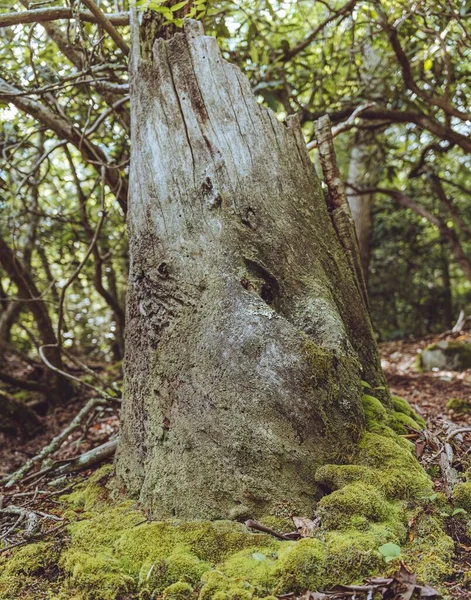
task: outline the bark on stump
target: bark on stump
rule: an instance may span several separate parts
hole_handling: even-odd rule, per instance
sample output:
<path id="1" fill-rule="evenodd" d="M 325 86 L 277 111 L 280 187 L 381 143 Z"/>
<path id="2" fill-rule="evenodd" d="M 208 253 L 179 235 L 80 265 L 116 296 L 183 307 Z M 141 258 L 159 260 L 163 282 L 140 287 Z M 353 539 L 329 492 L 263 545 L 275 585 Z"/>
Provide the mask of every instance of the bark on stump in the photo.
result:
<path id="1" fill-rule="evenodd" d="M 128 220 L 130 271 L 127 304 L 125 383 L 121 436 L 116 459 L 117 478 L 157 517 L 222 518 L 243 514 L 260 515 L 287 501 L 306 514 L 320 494 L 314 475 L 319 464 L 347 461 L 363 426 L 361 378 L 376 386 L 384 383 L 370 321 L 357 283 L 336 235 L 297 120 L 281 123 L 255 100 L 245 75 L 222 58 L 215 39 L 205 36 L 199 24 L 188 20 L 183 31 L 168 41 L 156 40 L 153 62 L 140 61 L 131 85 L 132 117 L 132 151 Z"/>

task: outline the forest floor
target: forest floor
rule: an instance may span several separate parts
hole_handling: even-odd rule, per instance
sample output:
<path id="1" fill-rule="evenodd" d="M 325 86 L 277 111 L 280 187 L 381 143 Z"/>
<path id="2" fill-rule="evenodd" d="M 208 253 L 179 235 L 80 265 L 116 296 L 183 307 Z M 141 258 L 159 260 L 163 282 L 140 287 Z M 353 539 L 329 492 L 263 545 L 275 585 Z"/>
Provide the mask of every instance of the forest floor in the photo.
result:
<path id="1" fill-rule="evenodd" d="M 424 373 L 418 371 L 415 365 L 417 354 L 428 345 L 439 340 L 438 336 L 416 341 L 397 341 L 380 344 L 382 363 L 392 393 L 407 399 L 414 409 L 426 420 L 431 436 L 444 447 L 447 437 L 454 427 L 462 428 L 471 427 L 471 370 L 463 372 L 440 371 Z M 12 472 L 37 453 L 70 423 L 88 398 L 92 397 L 92 393 L 78 396 L 67 404 L 42 417 L 44 429 L 40 434 L 28 441 L 0 433 L 0 477 Z M 117 435 L 119 419 L 115 408 L 106 408 L 90 422 L 72 432 L 60 449 L 53 456 L 54 461 L 67 461 L 107 441 Z M 448 532 L 455 541 L 456 554 L 453 574 L 445 583 L 450 598 L 456 600 L 470 597 L 469 581 L 466 589 L 463 580 L 465 573 L 471 571 L 471 539 L 467 537 L 463 523 L 450 518 Z M 439 466 L 440 448 L 433 447 L 424 436 L 411 431 L 410 439 L 416 444 L 417 456 L 434 481 L 436 491 L 447 491 L 447 482 Z M 471 433 L 466 432 L 454 438 L 453 468 L 463 472 L 471 463 Z M 32 494 L 41 480 L 33 478 L 30 484 L 26 479 L 22 487 L 23 495 Z M 117 372 L 95 365 L 94 369 L 107 379 L 117 376 Z M 459 399 L 462 403 L 458 410 L 449 407 L 450 399 Z M 0 509 L 2 504 L 2 493 L 0 489 Z"/>

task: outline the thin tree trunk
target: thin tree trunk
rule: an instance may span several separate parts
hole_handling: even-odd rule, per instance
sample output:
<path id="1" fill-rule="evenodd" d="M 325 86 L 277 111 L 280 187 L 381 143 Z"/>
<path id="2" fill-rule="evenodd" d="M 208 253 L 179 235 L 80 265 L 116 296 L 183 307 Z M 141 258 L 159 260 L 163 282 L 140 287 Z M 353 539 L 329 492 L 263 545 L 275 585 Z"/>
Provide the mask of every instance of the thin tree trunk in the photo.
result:
<path id="1" fill-rule="evenodd" d="M 4 240 L 0 238 L 0 263 L 8 276 L 15 284 L 18 290 L 18 297 L 22 300 L 33 315 L 42 344 L 46 346 L 45 355 L 51 364 L 58 369 L 63 370 L 63 366 L 60 351 L 57 344 L 57 339 L 44 301 L 30 273 Z M 51 398 L 55 401 L 66 400 L 72 392 L 72 387 L 66 378 L 55 373 L 50 376 L 54 382 L 54 386 L 51 392 Z"/>
<path id="2" fill-rule="evenodd" d="M 256 102 L 245 76 L 222 58 L 214 38 L 204 36 L 199 24 L 191 21 L 169 41 L 156 40 L 154 63 L 140 61 L 132 79 L 132 152 L 128 222 L 131 265 L 127 300 L 125 382 L 121 435 L 116 462 L 117 479 L 139 497 L 155 516 L 222 518 L 249 510 L 254 515 L 265 513 L 288 497 L 303 514 L 320 494 L 314 476 L 317 466 L 345 456 L 353 449 L 363 428 L 362 378 L 374 386 L 385 385 L 375 341 L 362 293 L 334 229 L 296 118 L 283 124 Z"/>
<path id="3" fill-rule="evenodd" d="M 375 198 L 374 192 L 366 194 L 356 192 L 355 189 L 368 188 L 374 188 L 379 183 L 380 173 L 377 156 L 377 147 L 375 152 L 374 138 L 370 132 L 363 132 L 359 131 L 355 136 L 350 158 L 348 181 L 351 186 L 347 188 L 347 198 L 355 225 L 360 252 L 363 275 L 366 283 L 368 282 L 371 247 L 371 237 L 373 221 L 373 209 Z"/>
<path id="4" fill-rule="evenodd" d="M 441 243 L 441 249 L 442 277 L 444 290 L 443 293 L 443 324 L 445 331 L 451 330 L 453 326 L 453 306 L 452 291 L 449 268 L 448 254 L 445 241 Z"/>

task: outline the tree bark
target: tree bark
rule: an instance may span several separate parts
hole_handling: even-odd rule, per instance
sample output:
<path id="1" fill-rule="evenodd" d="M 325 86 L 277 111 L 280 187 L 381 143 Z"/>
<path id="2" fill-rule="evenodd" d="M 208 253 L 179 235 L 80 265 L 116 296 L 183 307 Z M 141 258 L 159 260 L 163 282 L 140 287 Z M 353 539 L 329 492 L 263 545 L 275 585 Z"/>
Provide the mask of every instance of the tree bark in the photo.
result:
<path id="1" fill-rule="evenodd" d="M 348 180 L 352 187 L 348 188 L 347 197 L 354 221 L 360 252 L 363 275 L 366 283 L 368 282 L 371 244 L 371 236 L 373 221 L 373 209 L 375 197 L 374 193 L 364 194 L 356 192 L 355 189 L 362 188 L 375 188 L 379 181 L 379 164 L 373 164 L 373 155 L 377 161 L 377 149 L 376 155 L 373 147 L 374 139 L 371 133 L 358 131 L 355 138 L 350 157 Z"/>
<path id="2" fill-rule="evenodd" d="M 199 23 L 186 20 L 184 30 L 168 41 L 156 40 L 153 63 L 140 60 L 131 82 L 132 151 L 128 221 L 131 264 L 127 300 L 125 378 L 121 436 L 116 459 L 116 476 L 156 517 L 216 518 L 263 513 L 288 500 L 302 513 L 312 508 L 313 499 L 321 494 L 314 477 L 318 465 L 347 459 L 363 429 L 362 378 L 374 386 L 385 385 L 368 312 L 357 281 L 335 231 L 297 120 L 293 117 L 283 124 L 256 102 L 245 75 L 223 60 L 215 40 L 204 35 Z"/>

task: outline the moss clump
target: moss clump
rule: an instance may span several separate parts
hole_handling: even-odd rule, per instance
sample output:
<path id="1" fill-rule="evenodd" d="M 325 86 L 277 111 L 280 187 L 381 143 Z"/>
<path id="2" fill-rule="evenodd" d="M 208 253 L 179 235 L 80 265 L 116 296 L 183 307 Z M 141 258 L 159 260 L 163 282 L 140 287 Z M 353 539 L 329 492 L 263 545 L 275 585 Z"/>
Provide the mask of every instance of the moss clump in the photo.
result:
<path id="1" fill-rule="evenodd" d="M 430 345 L 423 350 L 420 357 L 420 364 L 423 370 L 440 369 L 462 371 L 471 368 L 471 343 L 467 343 L 448 341 L 441 341 L 437 343 Z"/>
<path id="2" fill-rule="evenodd" d="M 390 518 L 394 518 L 392 505 L 388 504 L 386 500 L 378 489 L 372 485 L 358 482 L 354 482 L 341 488 L 322 498 L 318 504 L 317 509 L 317 514 L 321 517 L 322 525 L 328 529 L 343 529 L 351 527 L 351 518 L 359 516 L 374 522 L 384 521 Z"/>
<path id="3" fill-rule="evenodd" d="M 363 411 L 364 410 L 366 422 L 368 428 L 376 426 L 378 424 L 386 424 L 388 421 L 388 412 L 381 402 L 373 396 L 366 394 L 362 396 Z"/>
<path id="4" fill-rule="evenodd" d="M 168 586 L 163 592 L 162 596 L 162 600 L 187 600 L 192 597 L 194 591 L 191 585 L 185 582 L 179 581 Z"/>
<path id="5" fill-rule="evenodd" d="M 381 525 L 372 525 L 371 531 L 363 533 L 354 530 L 329 532 L 325 537 L 326 549 L 326 555 L 325 574 L 323 584 L 327 589 L 348 578 L 353 583 L 360 583 L 365 574 L 380 573 L 384 568 L 384 561 L 378 549 L 383 542 L 397 539 L 392 535 L 387 533 Z"/>
<path id="6" fill-rule="evenodd" d="M 443 523 L 440 517 L 432 514 L 420 513 L 417 516 L 413 530 L 411 532 L 412 541 L 404 552 L 405 562 L 414 570 L 421 581 L 437 583 L 442 580 L 453 572 L 452 561 L 454 550 L 454 545 L 453 541 L 445 532 Z"/>
<path id="7" fill-rule="evenodd" d="M 276 593 L 280 594 L 290 592 L 300 592 L 308 589 L 315 590 L 321 588 L 324 584 L 324 578 L 326 554 L 326 549 L 324 544 L 319 539 L 302 539 L 297 542 L 285 544 L 280 552 L 278 561 L 273 570 L 273 575 L 276 582 Z"/>
<path id="8" fill-rule="evenodd" d="M 409 404 L 406 400 L 398 396 L 392 396 L 392 401 L 393 407 L 396 412 L 405 414 L 412 419 L 423 428 L 426 424 L 425 420 L 416 413 Z"/>
<path id="9" fill-rule="evenodd" d="M 274 594 L 324 589 L 339 583 L 357 583 L 366 576 L 380 573 L 386 566 L 378 549 L 388 541 L 399 545 L 424 581 L 434 584 L 448 572 L 453 543 L 445 534 L 441 522 L 430 515 L 421 515 L 420 509 L 432 493 L 432 483 L 415 459 L 413 445 L 390 428 L 399 414 L 419 424 L 420 420 L 404 400 L 393 399 L 393 410 L 385 408 L 374 396 L 364 396 L 363 401 L 367 426 L 348 465 L 326 465 L 316 470 L 315 480 L 332 491 L 318 501 L 317 513 L 321 518 L 321 527 L 315 531 L 314 537 L 293 542 L 250 531 L 240 523 L 232 521 L 182 521 L 174 520 L 149 522 L 133 503 L 119 498 L 111 500 L 105 484 L 111 468 L 101 469 L 75 491 L 61 499 L 68 519 L 67 541 L 60 551 L 47 543 L 30 545 L 13 552 L 11 558 L 0 557 L 0 598 L 33 600 L 37 597 L 49 597 L 42 591 L 54 589 L 54 600 L 114 600 L 122 596 L 132 600 L 153 600 L 161 597 L 165 600 L 271 600 Z M 292 521 L 285 515 L 293 511 L 288 501 L 272 516 L 261 520 L 277 531 L 292 530 Z M 57 563 L 55 588 L 48 580 L 42 589 L 41 575 Z M 471 482 L 457 488 L 456 504 L 463 498 L 471 498 Z M 410 520 L 416 523 L 412 543 L 408 538 L 407 524 Z"/>
<path id="10" fill-rule="evenodd" d="M 48 591 L 52 593 L 56 586 L 54 573 L 58 554 L 57 548 L 50 542 L 37 542 L 17 549 L 9 559 L 3 555 L 0 559 L 0 598 L 7 600 L 13 599 L 32 600 L 41 597 L 42 593 Z"/>
<path id="11" fill-rule="evenodd" d="M 456 485 L 453 491 L 453 498 L 455 505 L 459 508 L 463 508 L 466 512 L 471 513 L 471 482 L 467 481 Z"/>
<path id="12" fill-rule="evenodd" d="M 392 402 L 393 410 L 387 410 L 379 400 L 373 396 L 365 394 L 362 398 L 363 407 L 365 414 L 368 430 L 373 432 L 384 433 L 388 427 L 396 433 L 403 434 L 407 433 L 407 427 L 417 431 L 422 430 L 426 425 L 425 421 L 418 415 L 414 411 L 405 399 L 395 396 L 392 397 Z"/>
<path id="13" fill-rule="evenodd" d="M 467 401 L 463 399 L 457 398 L 452 398 L 447 401 L 446 406 L 447 409 L 452 410 L 456 412 L 471 412 L 471 404 Z"/>

